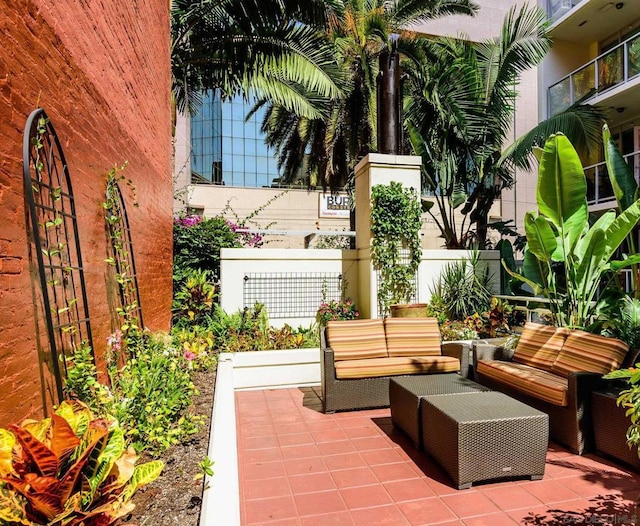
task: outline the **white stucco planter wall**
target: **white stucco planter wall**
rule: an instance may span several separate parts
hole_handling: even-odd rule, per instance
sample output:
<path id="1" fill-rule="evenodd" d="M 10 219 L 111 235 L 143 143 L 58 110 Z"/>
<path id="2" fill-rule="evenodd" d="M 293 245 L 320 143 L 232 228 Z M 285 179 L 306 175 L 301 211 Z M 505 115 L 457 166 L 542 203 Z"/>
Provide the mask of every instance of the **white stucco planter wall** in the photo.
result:
<path id="1" fill-rule="evenodd" d="M 296 387 L 316 385 L 320 384 L 320 352 L 319 348 L 305 349 L 275 350 L 250 352 L 230 353 L 234 374 L 234 389 L 239 390 Z"/>

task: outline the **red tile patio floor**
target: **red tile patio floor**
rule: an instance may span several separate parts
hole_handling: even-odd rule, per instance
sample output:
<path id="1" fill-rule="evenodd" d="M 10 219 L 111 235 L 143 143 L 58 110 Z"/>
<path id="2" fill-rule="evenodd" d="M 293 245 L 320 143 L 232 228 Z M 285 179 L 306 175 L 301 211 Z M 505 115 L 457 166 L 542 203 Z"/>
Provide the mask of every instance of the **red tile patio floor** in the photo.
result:
<path id="1" fill-rule="evenodd" d="M 481 525 L 496 526 L 520 524 L 542 526 L 580 524 L 634 524 L 634 502 L 640 494 L 640 475 L 595 455 L 577 456 L 554 444 L 549 445 L 544 479 L 540 481 L 520 480 L 475 485 L 469 490 L 456 490 L 446 474 L 431 458 L 415 449 L 409 439 L 391 426 L 389 409 L 323 414 L 317 388 L 236 392 L 241 519 L 243 525 L 321 526 L 326 525 Z"/>

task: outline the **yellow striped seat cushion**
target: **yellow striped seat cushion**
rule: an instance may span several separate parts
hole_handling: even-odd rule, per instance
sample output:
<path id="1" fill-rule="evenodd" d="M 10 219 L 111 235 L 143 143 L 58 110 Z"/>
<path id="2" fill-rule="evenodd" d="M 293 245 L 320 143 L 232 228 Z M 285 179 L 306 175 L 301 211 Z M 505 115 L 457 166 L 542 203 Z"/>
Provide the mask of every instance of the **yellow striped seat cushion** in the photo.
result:
<path id="1" fill-rule="evenodd" d="M 390 357 L 411 356 L 437 356 L 441 354 L 441 338 L 437 320 L 434 318 L 393 318 L 389 317 L 384 320 L 384 324 L 388 354 Z"/>
<path id="2" fill-rule="evenodd" d="M 531 396 L 558 406 L 567 406 L 568 379 L 555 374 L 518 363 L 499 361 L 489 361 L 479 360 L 476 371 L 480 374 L 500 382 Z"/>
<path id="3" fill-rule="evenodd" d="M 341 379 L 351 379 L 403 375 L 407 374 L 448 373 L 460 371 L 460 363 L 458 359 L 446 356 L 416 356 L 414 357 L 399 357 L 375 358 L 364 360 L 347 360 L 336 362 L 336 378 Z"/>
<path id="4" fill-rule="evenodd" d="M 327 335 L 328 345 L 334 352 L 334 361 L 369 358 L 379 358 L 388 357 L 383 323 L 382 319 L 329 321 L 327 325 Z"/>
<path id="5" fill-rule="evenodd" d="M 562 349 L 553 366 L 552 371 L 557 374 L 567 377 L 570 372 L 577 371 L 583 371 L 606 374 L 620 367 L 628 350 L 627 344 L 619 340 L 585 332 L 580 330 L 572 330 L 566 340 Z"/>
<path id="6" fill-rule="evenodd" d="M 545 370 L 550 372 L 569 332 L 568 329 L 528 322 L 526 323 L 516 349 L 513 360 L 515 362 Z"/>

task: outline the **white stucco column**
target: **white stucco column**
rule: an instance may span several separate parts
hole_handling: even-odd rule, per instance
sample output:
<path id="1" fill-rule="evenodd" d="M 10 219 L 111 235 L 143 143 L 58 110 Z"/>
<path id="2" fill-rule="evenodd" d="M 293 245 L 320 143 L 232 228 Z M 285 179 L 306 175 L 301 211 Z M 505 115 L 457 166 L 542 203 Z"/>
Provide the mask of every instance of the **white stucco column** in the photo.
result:
<path id="1" fill-rule="evenodd" d="M 376 276 L 371 263 L 370 247 L 371 243 L 371 188 L 376 185 L 398 182 L 404 186 L 416 189 L 418 199 L 420 194 L 421 185 L 420 168 L 422 159 L 418 156 L 408 156 L 370 153 L 355 166 L 356 234 L 356 246 L 358 262 L 359 294 L 358 306 L 362 318 L 378 318 Z"/>

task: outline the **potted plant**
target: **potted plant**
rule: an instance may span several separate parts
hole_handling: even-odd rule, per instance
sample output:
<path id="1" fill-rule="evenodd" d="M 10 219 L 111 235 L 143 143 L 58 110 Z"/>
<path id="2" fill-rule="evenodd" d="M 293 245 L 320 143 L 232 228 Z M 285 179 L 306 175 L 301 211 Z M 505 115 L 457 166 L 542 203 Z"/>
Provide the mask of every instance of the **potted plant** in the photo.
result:
<path id="1" fill-rule="evenodd" d="M 420 203 L 415 189 L 403 187 L 400 182 L 392 182 L 388 185 L 375 185 L 372 189 L 371 224 L 372 237 L 371 248 L 371 257 L 374 270 L 378 272 L 378 312 L 386 317 L 391 310 L 392 315 L 426 316 L 427 304 L 415 304 L 407 308 L 408 303 L 415 292 L 415 280 L 422 253 L 420 237 L 420 232 L 422 224 Z"/>

